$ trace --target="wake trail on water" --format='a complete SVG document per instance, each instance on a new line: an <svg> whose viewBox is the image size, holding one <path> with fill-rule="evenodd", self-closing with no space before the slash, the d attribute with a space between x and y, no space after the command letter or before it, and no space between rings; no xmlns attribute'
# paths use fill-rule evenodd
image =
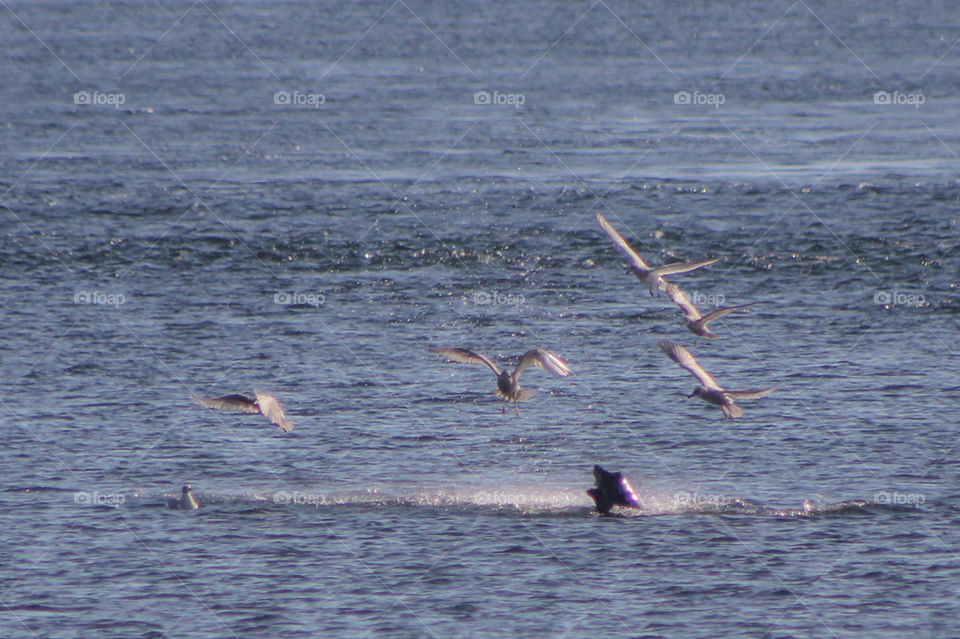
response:
<svg viewBox="0 0 960 639"><path fill-rule="evenodd" d="M284 510L348 508L367 510L391 508L412 508L467 512L512 513L524 515L569 516L596 516L593 504L586 491L589 486L552 485L543 483L447 485L441 488L420 486L373 486L357 489L322 488L306 486L263 489L253 488L223 490L213 487L206 489L195 483L192 488L202 508L234 509ZM875 514L883 512L918 511L916 507L905 507L880 501L855 499L833 502L798 499L782 505L771 505L739 496L711 495L660 487L638 491L642 508L615 507L611 512L612 516L631 517L698 514L786 518L805 518L829 515ZM116 508L166 507L168 500L179 497L179 489L103 489L96 491L72 491L59 488L38 486L4 491L34 493L38 497L71 498L76 505Z"/></svg>

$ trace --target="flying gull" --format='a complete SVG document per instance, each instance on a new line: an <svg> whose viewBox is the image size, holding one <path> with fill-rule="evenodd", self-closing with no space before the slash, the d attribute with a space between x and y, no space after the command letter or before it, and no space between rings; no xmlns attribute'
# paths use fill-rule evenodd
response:
<svg viewBox="0 0 960 639"><path fill-rule="evenodd" d="M720 336L710 331L708 327L709 323L739 309L759 303L755 302L720 308L704 316L700 311L690 300L686 293L675 284L667 282L665 288L668 297L681 308L684 314L684 323L687 328L698 336L716 339Z"/></svg>
<svg viewBox="0 0 960 639"><path fill-rule="evenodd" d="M244 394L232 394L214 398L207 398L191 396L195 401L204 406L210 408L230 410L236 410L249 413L259 413L266 417L282 431L286 433L294 429L293 424L286 419L286 414L283 407L274 395L254 391L254 399Z"/></svg>
<svg viewBox="0 0 960 639"><path fill-rule="evenodd" d="M700 384L687 398L696 396L709 403L720 406L726 419L732 419L742 416L744 410L736 404L735 399L755 399L765 396L778 387L774 386L762 390L740 391L728 391L723 389L706 370L702 368L691 353L684 347L668 340L658 340L658 344L667 355L674 361L697 378Z"/></svg>
<svg viewBox="0 0 960 639"><path fill-rule="evenodd" d="M597 218L602 228L618 250L625 255L629 263L630 267L638 278L649 286L651 294L655 288L659 290L666 290L667 281L661 276L672 274L688 272L717 262L719 258L687 263L676 263L664 265L656 268L651 267L630 245L623 237L606 219L602 214L598 214Z"/></svg>
<svg viewBox="0 0 960 639"><path fill-rule="evenodd" d="M520 375L530 366L545 369L562 378L571 374L571 369L559 356L545 349L537 348L531 350L524 354L515 370L511 373L507 370L501 370L489 357L461 348L438 348L432 350L448 360L457 362L483 364L489 367L497 376L497 394L502 400L514 402L516 414L520 414L515 403L530 398L534 392L521 388L519 381Z"/></svg>

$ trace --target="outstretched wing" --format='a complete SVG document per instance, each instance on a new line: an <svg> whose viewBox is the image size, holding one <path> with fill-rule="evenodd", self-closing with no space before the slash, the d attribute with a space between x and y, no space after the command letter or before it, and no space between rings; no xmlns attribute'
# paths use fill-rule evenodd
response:
<svg viewBox="0 0 960 639"><path fill-rule="evenodd" d="M699 310L690 300L686 293L675 284L667 282L665 290L669 298L680 307L688 321L694 322L700 319L702 316Z"/></svg>
<svg viewBox="0 0 960 639"><path fill-rule="evenodd" d="M499 376L501 372L499 368L491 359L484 355L460 348L434 348L432 351L448 360L464 363L476 363L483 364L489 367L495 374Z"/></svg>
<svg viewBox="0 0 960 639"><path fill-rule="evenodd" d="M712 258L714 259L685 263L675 263L663 265L654 269L655 273L660 276L679 273L683 273L698 269L713 264L721 258Z"/></svg>
<svg viewBox="0 0 960 639"><path fill-rule="evenodd" d="M658 344L665 353L674 361L697 378L701 385L709 390L724 390L706 370L702 368L691 353L684 347L668 340L658 340Z"/></svg>
<svg viewBox="0 0 960 639"><path fill-rule="evenodd" d="M601 227L617 249L626 256L632 269L641 275L646 276L651 271L651 267L645 261L607 220L602 214L598 214L597 219Z"/></svg>
<svg viewBox="0 0 960 639"><path fill-rule="evenodd" d="M215 398L205 398L191 395L192 399L205 407L224 410L236 410L249 413L260 413L256 400L241 394L231 394Z"/></svg>
<svg viewBox="0 0 960 639"><path fill-rule="evenodd" d="M259 412L266 417L282 431L286 433L292 431L294 428L293 424L286 419L286 414L282 405L276 397L272 395L255 391Z"/></svg>
<svg viewBox="0 0 960 639"><path fill-rule="evenodd" d="M758 301L744 304L721 308L710 313L702 318L702 326L704 327L711 322L739 309L759 303Z"/></svg>
<svg viewBox="0 0 960 639"><path fill-rule="evenodd" d="M760 398L772 392L777 389L776 385L762 390L732 391L725 391L726 394L736 399L755 399Z"/></svg>
<svg viewBox="0 0 960 639"><path fill-rule="evenodd" d="M513 374L518 380L523 371L531 365L540 368L547 370L558 376L563 377L570 375L572 371L566 363L557 355L545 349L540 348L536 348L527 352L521 359Z"/></svg>

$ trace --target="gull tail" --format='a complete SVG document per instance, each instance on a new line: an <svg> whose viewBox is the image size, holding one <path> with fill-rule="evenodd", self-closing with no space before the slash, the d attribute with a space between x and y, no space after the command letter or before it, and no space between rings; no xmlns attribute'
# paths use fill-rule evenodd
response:
<svg viewBox="0 0 960 639"><path fill-rule="evenodd" d="M735 419L741 417L744 413L743 409L738 405L731 400L729 404L724 404L722 408L724 415L727 419Z"/></svg>
<svg viewBox="0 0 960 639"><path fill-rule="evenodd" d="M518 392L517 397L515 400L506 394L499 390L495 391L495 394L501 399L508 401L513 401L517 402L529 400L531 398L535 395L535 391L524 388L521 388Z"/></svg>

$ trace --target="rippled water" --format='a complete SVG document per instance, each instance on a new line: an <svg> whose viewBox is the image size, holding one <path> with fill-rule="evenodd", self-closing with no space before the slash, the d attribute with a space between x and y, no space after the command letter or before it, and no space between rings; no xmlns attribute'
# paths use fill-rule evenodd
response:
<svg viewBox="0 0 960 639"><path fill-rule="evenodd" d="M254 636L435 637L951 636L960 632L957 429L959 233L957 27L949 4L589 4L254 3L49 3L6 2L0 70L0 208L6 240L0 246L2 425L0 516L0 634L6 637ZM721 340L694 339L667 298L648 295L598 228L597 213L605 214L652 263L722 257L712 268L674 277L702 308L762 301L713 325ZM442 345L471 347L508 363L534 345L556 350L575 371L565 380L531 369L523 382L538 393L515 414L494 396L495 380L486 369L442 362L428 349ZM728 388L780 387L733 422L688 395L697 383L656 348L662 337L683 343ZM280 396L297 428L284 436L260 416L208 411L189 399L256 389ZM594 463L628 474L645 509L598 518L586 493ZM185 513L165 506L185 482L192 484L202 508Z"/></svg>

